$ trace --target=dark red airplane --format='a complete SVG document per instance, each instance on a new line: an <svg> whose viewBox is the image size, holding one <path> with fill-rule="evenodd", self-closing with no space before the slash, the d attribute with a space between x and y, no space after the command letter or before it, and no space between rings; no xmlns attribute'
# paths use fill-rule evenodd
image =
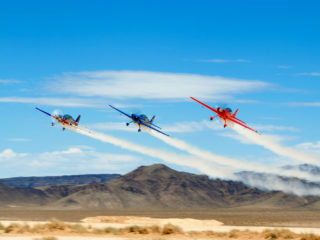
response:
<svg viewBox="0 0 320 240"><path fill-rule="evenodd" d="M259 132L247 126L246 123L236 117L236 115L239 109L237 109L233 114L232 111L230 108L221 108L219 107L216 109L213 108L192 97L190 97L190 98L208 108L216 113L217 115L213 117L210 117L210 120L212 120L217 117L220 117L221 120L224 121L224 127L227 127L227 120L231 121L240 125L248 129L257 133Z"/></svg>

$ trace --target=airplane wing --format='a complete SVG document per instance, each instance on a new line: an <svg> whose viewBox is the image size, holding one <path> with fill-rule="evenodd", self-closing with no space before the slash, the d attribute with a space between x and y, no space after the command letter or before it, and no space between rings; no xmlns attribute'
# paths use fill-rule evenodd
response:
<svg viewBox="0 0 320 240"><path fill-rule="evenodd" d="M199 103L213 111L218 114L219 114L217 110L207 105L196 99L192 97L190 97L190 98Z"/></svg>
<svg viewBox="0 0 320 240"><path fill-rule="evenodd" d="M130 115L116 108L111 105L109 105L110 107L123 114L124 115L128 116L126 117L132 118Z"/></svg>
<svg viewBox="0 0 320 240"><path fill-rule="evenodd" d="M164 135L169 137L169 135L153 127L149 125L148 125L142 121L140 123L145 126L152 129L153 130L154 130Z"/></svg>
<svg viewBox="0 0 320 240"><path fill-rule="evenodd" d="M227 118L227 119L236 123L248 129L257 133L258 133L258 131L251 128L244 124L233 118Z"/></svg>
<svg viewBox="0 0 320 240"><path fill-rule="evenodd" d="M36 108L39 112L40 111L49 116L56 119L56 117L47 112L36 107L35 110Z"/></svg>
<svg viewBox="0 0 320 240"><path fill-rule="evenodd" d="M152 123L150 123L151 125L159 129L163 129L162 128Z"/></svg>

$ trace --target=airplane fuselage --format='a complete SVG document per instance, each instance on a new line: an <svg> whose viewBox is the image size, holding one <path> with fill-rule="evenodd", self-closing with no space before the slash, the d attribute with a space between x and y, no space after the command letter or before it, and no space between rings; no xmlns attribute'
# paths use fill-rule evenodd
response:
<svg viewBox="0 0 320 240"><path fill-rule="evenodd" d="M143 122L148 125L151 126L149 119L144 115L141 115L139 116L135 114L132 114L131 116L133 123L137 125L140 129L141 125L141 122Z"/></svg>

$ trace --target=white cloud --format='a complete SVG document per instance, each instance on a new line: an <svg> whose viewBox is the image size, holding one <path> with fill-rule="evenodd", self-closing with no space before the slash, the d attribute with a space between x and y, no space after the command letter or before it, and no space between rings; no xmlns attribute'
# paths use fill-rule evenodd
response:
<svg viewBox="0 0 320 240"><path fill-rule="evenodd" d="M14 142L30 142L31 140L32 139L24 138L10 138L9 141Z"/></svg>
<svg viewBox="0 0 320 240"><path fill-rule="evenodd" d="M265 125L251 124L252 128L262 131L282 131L299 132L300 130L300 129L293 127L284 126L270 125Z"/></svg>
<svg viewBox="0 0 320 240"><path fill-rule="evenodd" d="M9 79L0 79L0 84L12 84L21 83L21 81Z"/></svg>
<svg viewBox="0 0 320 240"><path fill-rule="evenodd" d="M320 102L294 102L290 103L287 103L287 105L292 106L298 106L313 107L320 107Z"/></svg>
<svg viewBox="0 0 320 240"><path fill-rule="evenodd" d="M234 60L230 59L201 59L197 61L201 62L216 63L247 63L251 61L244 59L232 59Z"/></svg>
<svg viewBox="0 0 320 240"><path fill-rule="evenodd" d="M16 157L17 155L13 150L9 149L5 149L4 151L0 153L0 161L3 159L8 159Z"/></svg>
<svg viewBox="0 0 320 240"><path fill-rule="evenodd" d="M10 149L6 149L0 152L0 156L1 168L0 173L2 177L41 175L51 175L74 174L103 173L125 173L131 169L142 163L142 159L136 156L127 154L119 154L103 153L95 151L94 149L83 146L76 146L58 151L37 153L18 153Z"/></svg>
<svg viewBox="0 0 320 240"><path fill-rule="evenodd" d="M297 148L305 151L315 155L320 155L320 141L316 141L318 142L307 142L296 145Z"/></svg>
<svg viewBox="0 0 320 240"><path fill-rule="evenodd" d="M297 147L308 150L312 149L316 149L320 150L320 141L316 141L318 142L308 142L302 143L298 145L297 146Z"/></svg>
<svg viewBox="0 0 320 240"><path fill-rule="evenodd" d="M71 107L95 107L104 106L102 101L101 103L92 100L91 99L75 98L53 98L55 97L49 98L45 98L41 97L37 98L19 97L1 97L0 99L0 103L24 103L33 104L38 106L42 105L43 106L50 106Z"/></svg>
<svg viewBox="0 0 320 240"><path fill-rule="evenodd" d="M312 72L308 73L300 73L297 75L306 76L320 76L320 72Z"/></svg>
<svg viewBox="0 0 320 240"><path fill-rule="evenodd" d="M190 96L199 97L214 100L230 100L233 94L238 94L265 89L270 86L268 83L260 81L253 81L221 77L217 76L207 76L195 74L164 73L158 72L136 71L97 71L92 72L66 73L56 79L48 85L48 89L61 93L72 94L78 96L96 96L113 98L118 99L156 99L185 100Z"/></svg>

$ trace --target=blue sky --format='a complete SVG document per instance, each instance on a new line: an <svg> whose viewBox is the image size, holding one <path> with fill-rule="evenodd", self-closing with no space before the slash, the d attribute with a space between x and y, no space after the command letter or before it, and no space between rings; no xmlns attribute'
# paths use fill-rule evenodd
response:
<svg viewBox="0 0 320 240"><path fill-rule="evenodd" d="M286 163L291 161L257 145L243 142L232 129L221 129L221 122L207 123L212 112L189 100L190 94L213 106L221 104L240 109L238 117L267 135L272 135L282 145L319 155L320 151L318 122L320 102L320 64L319 1L89 1L30 1L10 1L0 5L0 107L1 113L0 177L92 173L125 173L142 164L165 163L177 169L201 173L199 169L178 165L116 147L70 131L63 132L59 129L50 127L50 119L33 108L37 106L51 112L57 109L74 116L82 114L81 123L90 128L146 146L178 153L183 153L146 133L137 134L134 128L125 128L126 119L105 106L112 104L128 112L142 112L150 116L157 115L156 123L173 136L197 147L222 156L268 165Z"/></svg>

